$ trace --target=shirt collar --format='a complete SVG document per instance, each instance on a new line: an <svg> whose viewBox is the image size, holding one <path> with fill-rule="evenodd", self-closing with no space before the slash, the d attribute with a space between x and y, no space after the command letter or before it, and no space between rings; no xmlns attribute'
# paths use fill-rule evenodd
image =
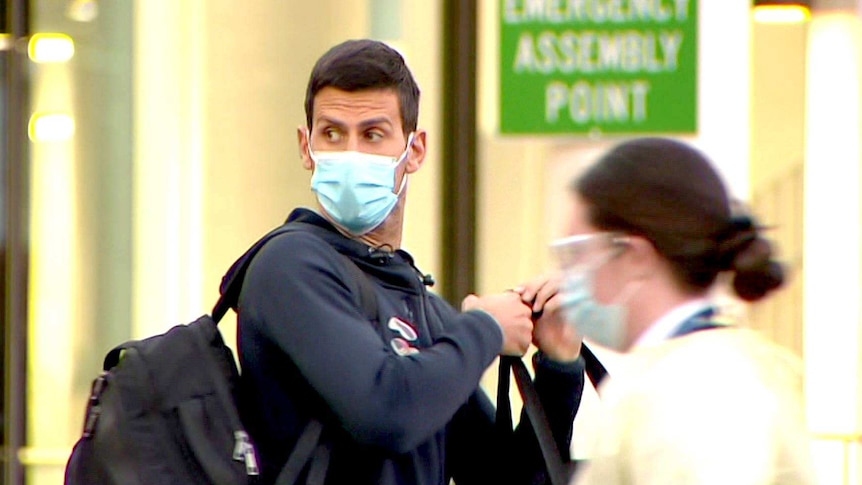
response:
<svg viewBox="0 0 862 485"><path fill-rule="evenodd" d="M653 346L665 341L669 339L679 327L692 317L709 309L713 306L709 299L705 298L697 298L685 302L675 307L666 313L652 324L634 343L633 348Z"/></svg>

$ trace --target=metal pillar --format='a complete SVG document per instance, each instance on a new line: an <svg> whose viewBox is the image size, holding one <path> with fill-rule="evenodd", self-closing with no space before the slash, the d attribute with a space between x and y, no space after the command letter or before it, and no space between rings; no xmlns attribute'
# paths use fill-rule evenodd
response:
<svg viewBox="0 0 862 485"><path fill-rule="evenodd" d="M2 53L6 60L5 95L3 102L5 106L6 138L5 168L6 182L5 226L6 242L5 260L6 264L5 281L5 361L3 367L5 385L4 424L3 483L7 485L24 485L24 470L18 458L18 450L25 446L26 432L25 422L26 390L27 315L29 204L28 138L26 130L29 95L27 77L28 62L26 48L26 41L28 33L28 0L7 0L6 5L6 25L12 40L12 47Z"/></svg>
<svg viewBox="0 0 862 485"><path fill-rule="evenodd" d="M441 264L443 295L447 300L457 306L466 294L475 291L476 161L476 71L477 43L477 6L475 0L445 0L443 15L444 30L443 35L443 102L444 124L442 128L443 208L442 226L443 238Z"/></svg>

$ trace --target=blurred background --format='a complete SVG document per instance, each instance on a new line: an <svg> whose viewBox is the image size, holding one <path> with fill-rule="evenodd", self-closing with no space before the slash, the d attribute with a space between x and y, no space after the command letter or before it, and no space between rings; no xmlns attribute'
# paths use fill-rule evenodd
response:
<svg viewBox="0 0 862 485"><path fill-rule="evenodd" d="M303 103L308 74L315 60L334 44L351 38L374 37L402 51L422 90L420 125L428 130L428 160L411 180L404 246L437 281L435 290L456 304L468 292L500 292L551 268L548 242L565 233L566 184L605 149L628 136L650 134L682 138L705 150L721 171L731 191L768 226L791 273L790 283L775 297L750 308L728 299L728 312L802 358L809 429L822 485L862 484L862 359L862 265L860 261L862 209L862 0L763 1L739 0L640 0L636 1L440 0L4 0L2 4L0 50L0 194L2 418L1 484L61 484L66 460L81 431L87 395L106 351L126 339L150 336L211 311L223 271L260 235L282 222L292 207L314 203L298 152L295 129L305 122ZM767 3L805 4L777 20L762 9ZM230 314L219 327L233 345L235 319ZM601 32L617 32L622 40L610 46ZM496 386L491 374L483 385Z"/></svg>

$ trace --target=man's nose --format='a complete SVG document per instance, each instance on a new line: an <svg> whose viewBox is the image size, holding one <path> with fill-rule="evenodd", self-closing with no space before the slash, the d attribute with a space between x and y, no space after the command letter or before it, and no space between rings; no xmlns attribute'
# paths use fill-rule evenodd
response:
<svg viewBox="0 0 862 485"><path fill-rule="evenodd" d="M360 136L353 134L347 135L345 149L348 151L360 151Z"/></svg>

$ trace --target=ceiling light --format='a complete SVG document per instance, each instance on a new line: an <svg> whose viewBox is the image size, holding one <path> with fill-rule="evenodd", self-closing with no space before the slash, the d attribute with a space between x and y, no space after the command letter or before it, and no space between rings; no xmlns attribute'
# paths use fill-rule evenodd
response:
<svg viewBox="0 0 862 485"><path fill-rule="evenodd" d="M810 20L810 1L804 0L754 0L754 9L753 14L755 22L764 23L801 23Z"/></svg>

